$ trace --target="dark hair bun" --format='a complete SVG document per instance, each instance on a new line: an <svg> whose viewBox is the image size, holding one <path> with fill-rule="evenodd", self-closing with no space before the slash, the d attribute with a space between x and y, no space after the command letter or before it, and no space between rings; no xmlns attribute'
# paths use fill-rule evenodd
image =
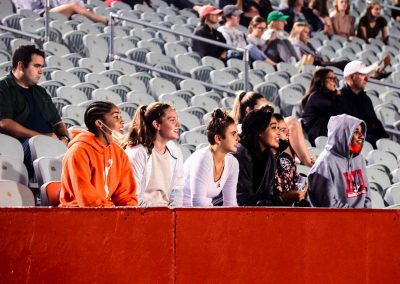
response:
<svg viewBox="0 0 400 284"><path fill-rule="evenodd" d="M221 109L219 108L215 109L211 114L212 120L223 119L225 119L227 117L227 113Z"/></svg>

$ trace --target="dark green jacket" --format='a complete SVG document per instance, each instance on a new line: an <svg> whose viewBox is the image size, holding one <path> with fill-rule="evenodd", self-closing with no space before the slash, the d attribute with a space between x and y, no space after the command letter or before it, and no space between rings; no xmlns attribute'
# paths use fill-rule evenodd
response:
<svg viewBox="0 0 400 284"><path fill-rule="evenodd" d="M18 87L11 72L0 80L0 119L11 119L23 125L29 115L29 106L24 95L19 92ZM50 97L44 88L34 84L31 88L34 100L36 103L44 119L53 126L61 121L59 114Z"/></svg>

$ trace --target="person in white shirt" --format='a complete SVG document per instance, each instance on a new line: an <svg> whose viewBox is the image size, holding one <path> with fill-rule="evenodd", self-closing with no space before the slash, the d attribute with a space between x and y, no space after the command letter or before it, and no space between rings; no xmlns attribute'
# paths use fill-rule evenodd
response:
<svg viewBox="0 0 400 284"><path fill-rule="evenodd" d="M247 46L247 42L245 33L241 31L237 28L239 25L240 19L240 15L244 12L240 10L234 5L226 5L223 9L222 17L225 22L224 26L219 26L218 31L222 33L225 39L227 44L232 45L236 47L244 48Z"/></svg>
<svg viewBox="0 0 400 284"><path fill-rule="evenodd" d="M209 146L196 151L187 159L184 165L184 191L183 206L209 207L214 205L233 206L237 206L236 190L239 171L239 165L237 159L228 153L236 151L240 138L239 138L236 125L233 119L225 112L220 109L216 109L212 114L212 118L207 127L207 137L209 142Z"/></svg>
<svg viewBox="0 0 400 284"><path fill-rule="evenodd" d="M182 205L183 171L183 160L181 151L173 141L179 138L179 132L180 124L175 109L168 104L160 102L155 102L147 106L141 106L137 109L130 127L125 145L125 151L128 155L137 185L137 193L140 206L167 206L178 207Z"/></svg>

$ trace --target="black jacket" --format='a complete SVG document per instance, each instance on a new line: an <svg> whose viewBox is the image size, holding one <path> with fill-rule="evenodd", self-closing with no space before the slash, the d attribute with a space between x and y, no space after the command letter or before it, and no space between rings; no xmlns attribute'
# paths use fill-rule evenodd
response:
<svg viewBox="0 0 400 284"><path fill-rule="evenodd" d="M268 206L275 205L280 196L274 196L273 186L274 180L274 174L276 166L276 161L272 153L269 149L266 149L259 158L264 166L264 169L257 168L258 164L252 157L247 149L241 144L239 144L237 151L233 154L237 159L239 163L239 176L237 188L237 201L239 206ZM263 171L264 173L261 179L261 182L258 186L255 181L257 175L254 171Z"/></svg>
<svg viewBox="0 0 400 284"><path fill-rule="evenodd" d="M332 92L324 92L316 91L311 93L305 105L302 115L302 125L305 131L307 132L309 141L314 145L314 139L320 136L327 136L327 127L330 117L340 114L341 112L339 108L341 104L340 100L342 96L338 96Z"/></svg>
<svg viewBox="0 0 400 284"><path fill-rule="evenodd" d="M301 12L304 16L307 21L307 23L311 26L311 30L314 32L320 31L324 29L324 24L319 18L317 15L315 15L313 11L307 7L303 6ZM285 26L285 32L286 30L289 34L290 33L294 24L295 16L293 9L289 7L280 11L285 15L290 16L287 20L287 24Z"/></svg>
<svg viewBox="0 0 400 284"><path fill-rule="evenodd" d="M227 49L206 43L202 41L197 40L193 40L192 50L198 53L202 57L207 56L211 56L219 58L223 52L227 50ZM203 37L212 40L218 41L222 43L226 43L224 36L220 32L213 28L210 28L207 24L202 24L195 29L194 34L197 36Z"/></svg>
<svg viewBox="0 0 400 284"><path fill-rule="evenodd" d="M386 132L381 122L378 118L376 114L371 100L368 96L365 91L360 92L359 94L355 94L346 84L341 90L341 112L346 114L351 115L362 120L366 123L367 129L367 135L372 135L376 141L381 138L388 138L389 136ZM367 136L367 140L374 145L374 141L370 141Z"/></svg>

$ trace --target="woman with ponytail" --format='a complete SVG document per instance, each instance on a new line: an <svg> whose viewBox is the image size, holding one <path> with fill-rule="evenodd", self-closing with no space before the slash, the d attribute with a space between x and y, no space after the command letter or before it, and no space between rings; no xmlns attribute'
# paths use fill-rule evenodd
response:
<svg viewBox="0 0 400 284"><path fill-rule="evenodd" d="M250 111L260 109L263 105L268 104L268 101L259 93L251 91L249 92L243 91L239 91L236 96L234 104L232 110L230 114L238 125L239 133L241 132L241 124L244 118ZM284 118L286 123L287 123L291 137L291 146L296 152L300 161L305 165L311 167L314 162L311 156L308 151L307 144L306 144L301 125L297 118L293 116Z"/></svg>
<svg viewBox="0 0 400 284"><path fill-rule="evenodd" d="M184 187L184 206L190 206L207 207L215 205L232 206L237 206L236 193L236 188L238 179L239 169L238 161L229 153L236 151L240 139L239 138L236 125L233 119L225 112L220 109L215 109L212 114L212 118L207 127L207 135L209 146L196 151L187 160L184 165L185 180Z"/></svg>
<svg viewBox="0 0 400 284"><path fill-rule="evenodd" d="M174 108L168 104L160 102L155 102L147 106L141 106L137 109L130 127L125 145L125 151L128 155L137 185L140 205L145 206L182 206L183 171L183 161L182 154L179 148L175 145L173 141L179 138L179 131L180 125L177 114Z"/></svg>

